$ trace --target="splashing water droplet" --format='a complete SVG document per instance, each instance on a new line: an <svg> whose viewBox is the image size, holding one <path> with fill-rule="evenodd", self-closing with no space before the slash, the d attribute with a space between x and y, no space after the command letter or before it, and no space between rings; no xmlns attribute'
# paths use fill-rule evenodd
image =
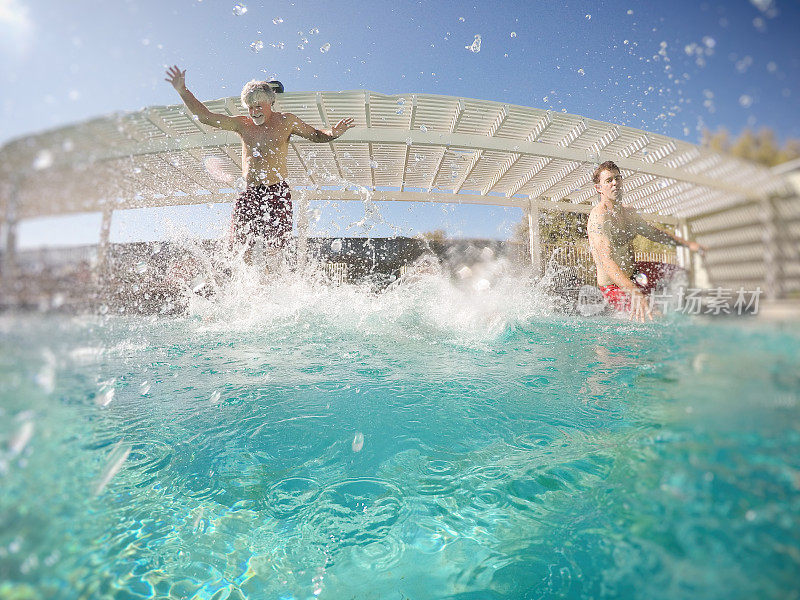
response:
<svg viewBox="0 0 800 600"><path fill-rule="evenodd" d="M140 395L144 396L148 394L151 388L151 384L147 381L143 381L139 386L139 391Z"/></svg>
<svg viewBox="0 0 800 600"><path fill-rule="evenodd" d="M53 165L54 159L53 153L48 150L41 150L36 156L34 160L33 165L34 170L42 170L50 168Z"/></svg>
<svg viewBox="0 0 800 600"><path fill-rule="evenodd" d="M283 19L279 17L277 17L272 20L273 24L277 25L278 24L283 23Z"/></svg>
<svg viewBox="0 0 800 600"><path fill-rule="evenodd" d="M586 14L585 16L586 20L591 20L591 14Z"/></svg>
<svg viewBox="0 0 800 600"><path fill-rule="evenodd" d="M369 164L372 169L377 169L378 167L378 162L374 160L370 160Z"/></svg>
<svg viewBox="0 0 800 600"><path fill-rule="evenodd" d="M513 31L512 31L510 35L511 38L515 38L517 37L517 33Z"/></svg>
<svg viewBox="0 0 800 600"><path fill-rule="evenodd" d="M481 34L475 34L475 38L471 45L464 47L474 53L480 52L481 48Z"/></svg>
<svg viewBox="0 0 800 600"><path fill-rule="evenodd" d="M331 47L330 43L326 43L321 47L320 48L320 52L325 53L329 51Z"/></svg>
<svg viewBox="0 0 800 600"><path fill-rule="evenodd" d="M351 446L353 452L359 452L363 449L364 441L364 436L362 432L357 432L354 437L352 441Z"/></svg>
<svg viewBox="0 0 800 600"><path fill-rule="evenodd" d="M578 72L579 75L584 76L585 74L585 72L583 68L579 68L577 72Z"/></svg>
<svg viewBox="0 0 800 600"><path fill-rule="evenodd" d="M135 271L139 274L143 274L148 270L148 266L146 262L142 261L139 261L135 266Z"/></svg>
<svg viewBox="0 0 800 600"><path fill-rule="evenodd" d="M250 48L254 53L258 53L259 52L263 49L264 45L263 41L261 40L256 40L250 44Z"/></svg>
<svg viewBox="0 0 800 600"><path fill-rule="evenodd" d="M211 395L208 401L212 404L217 404L219 401L221 397L221 393L219 390L215 390Z"/></svg>
<svg viewBox="0 0 800 600"><path fill-rule="evenodd" d="M634 13L634 11L632 9L628 9L626 14L629 15L633 15Z"/></svg>
<svg viewBox="0 0 800 600"><path fill-rule="evenodd" d="M427 125L422 124L419 129L423 132L427 132L428 130L429 129L425 126Z"/></svg>
<svg viewBox="0 0 800 600"><path fill-rule="evenodd" d="M404 110L403 108L399 108L396 110L396 114L398 115L402 115L404 114Z"/></svg>
<svg viewBox="0 0 800 600"><path fill-rule="evenodd" d="M309 35L314 35L319 33L319 29L315 27L314 27L309 30Z"/></svg>
<svg viewBox="0 0 800 600"><path fill-rule="evenodd" d="M233 8L232 11L235 16L240 16L244 15L247 11L247 6L241 3L236 3Z"/></svg>
<svg viewBox="0 0 800 600"><path fill-rule="evenodd" d="M335 253L339 253L341 251L342 247L342 243L341 239L336 239L331 242L330 247L331 251Z"/></svg>
<svg viewBox="0 0 800 600"><path fill-rule="evenodd" d="M398 105L402 106L406 103L405 98L402 97L398 99L397 102Z"/></svg>
<svg viewBox="0 0 800 600"><path fill-rule="evenodd" d="M646 274L640 272L635 275L634 278L635 283L639 285L639 286L646 287L648 282L648 279Z"/></svg>
<svg viewBox="0 0 800 600"><path fill-rule="evenodd" d="M458 21L459 20L461 22L465 22L465 18L463 17L459 17Z"/></svg>

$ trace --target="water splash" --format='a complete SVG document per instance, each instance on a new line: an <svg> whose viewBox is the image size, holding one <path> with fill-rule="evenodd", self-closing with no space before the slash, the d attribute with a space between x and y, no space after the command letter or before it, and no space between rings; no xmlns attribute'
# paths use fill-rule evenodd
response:
<svg viewBox="0 0 800 600"><path fill-rule="evenodd" d="M131 453L132 446L119 442L112 450L109 454L104 468L93 490L94 495L98 495L102 493L113 478L120 470Z"/></svg>
<svg viewBox="0 0 800 600"><path fill-rule="evenodd" d="M480 34L475 34L475 37L471 45L465 46L465 50L466 49L474 53L480 52L481 48L481 43L482 39Z"/></svg>

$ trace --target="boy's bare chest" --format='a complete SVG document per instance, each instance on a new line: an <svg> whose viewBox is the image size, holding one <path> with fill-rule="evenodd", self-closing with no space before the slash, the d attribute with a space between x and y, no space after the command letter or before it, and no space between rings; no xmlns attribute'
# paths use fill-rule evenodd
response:
<svg viewBox="0 0 800 600"><path fill-rule="evenodd" d="M265 150L278 148L284 145L288 142L289 134L285 127L253 126L247 128L240 133L243 141L247 147Z"/></svg>

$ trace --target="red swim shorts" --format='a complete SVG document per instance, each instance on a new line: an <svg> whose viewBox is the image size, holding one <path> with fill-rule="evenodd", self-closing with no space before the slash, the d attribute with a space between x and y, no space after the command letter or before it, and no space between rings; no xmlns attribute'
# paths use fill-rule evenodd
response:
<svg viewBox="0 0 800 600"><path fill-rule="evenodd" d="M630 296L615 284L610 284L612 285L598 286L605 299L611 307L618 311L626 312L630 310Z"/></svg>
<svg viewBox="0 0 800 600"><path fill-rule="evenodd" d="M233 234L232 239L241 244L247 243L252 244L254 239L258 237L263 238L267 247L284 248L291 236L292 230L292 205L289 185L285 180L271 185L262 184L248 187L237 200L234 208L232 222Z"/></svg>

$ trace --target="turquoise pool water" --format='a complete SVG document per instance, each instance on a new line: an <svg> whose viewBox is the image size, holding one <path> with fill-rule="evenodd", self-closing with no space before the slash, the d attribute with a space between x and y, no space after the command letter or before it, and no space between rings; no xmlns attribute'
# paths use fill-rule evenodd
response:
<svg viewBox="0 0 800 600"><path fill-rule="evenodd" d="M741 318L725 320L669 318L643 326L607 318L579 319L552 314L538 299L514 288L462 293L439 282L376 295L353 287L322 288L286 282L264 292L197 304L186 317L3 315L0 319L0 598L522 599L527 598L784 598L797 597L800 547L800 330Z"/></svg>

